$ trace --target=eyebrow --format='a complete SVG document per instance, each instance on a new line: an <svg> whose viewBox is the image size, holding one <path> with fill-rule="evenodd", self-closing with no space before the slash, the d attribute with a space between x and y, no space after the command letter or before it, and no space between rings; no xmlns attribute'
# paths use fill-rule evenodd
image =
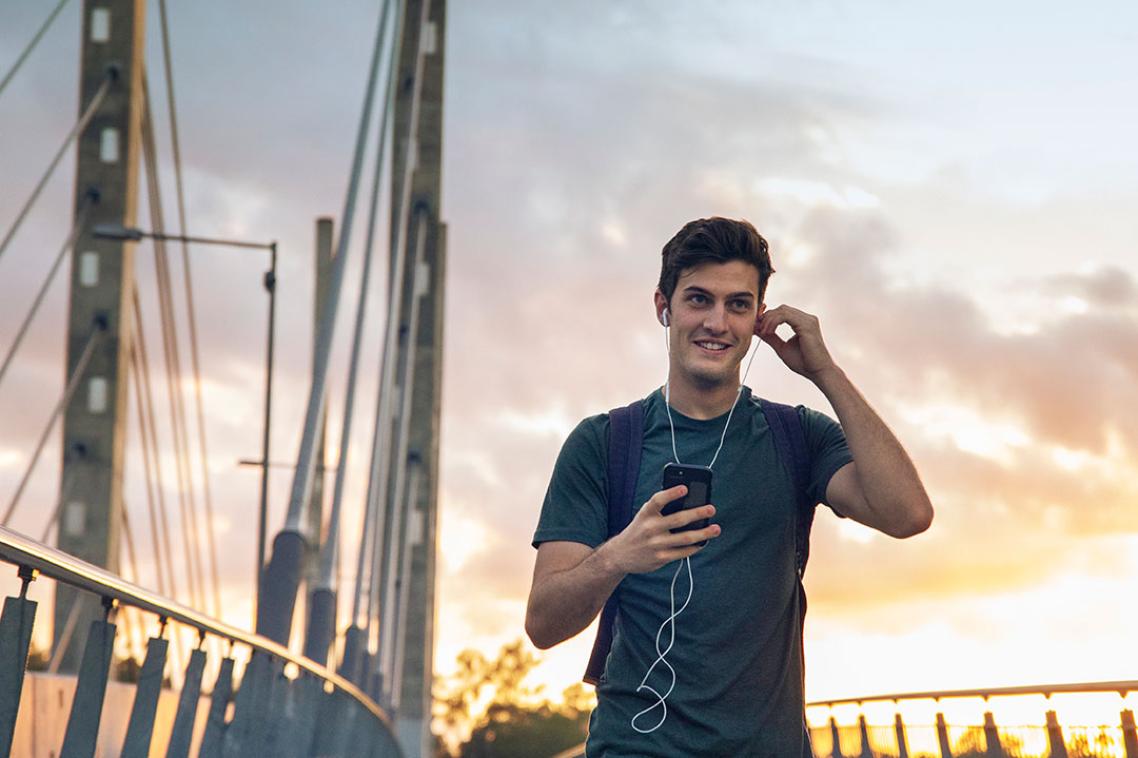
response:
<svg viewBox="0 0 1138 758"><path fill-rule="evenodd" d="M697 293L712 296L713 293L697 285L689 285L683 289L683 294ZM747 291L738 292L729 294L724 299L744 299L755 300L754 293Z"/></svg>

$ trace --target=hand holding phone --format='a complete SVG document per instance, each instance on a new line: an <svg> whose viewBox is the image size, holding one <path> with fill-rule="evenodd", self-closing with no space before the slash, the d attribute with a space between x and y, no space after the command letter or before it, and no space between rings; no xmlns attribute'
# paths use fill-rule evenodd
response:
<svg viewBox="0 0 1138 758"><path fill-rule="evenodd" d="M666 516L679 511L702 506L710 502L711 494L712 470L708 467L670 463L664 467L662 489L666 490L681 484L687 486L688 492L684 497L670 502L661 510L661 514ZM703 529L709 525L710 520L705 518L679 528L670 530L673 533ZM701 547L707 544L705 540L696 544Z"/></svg>

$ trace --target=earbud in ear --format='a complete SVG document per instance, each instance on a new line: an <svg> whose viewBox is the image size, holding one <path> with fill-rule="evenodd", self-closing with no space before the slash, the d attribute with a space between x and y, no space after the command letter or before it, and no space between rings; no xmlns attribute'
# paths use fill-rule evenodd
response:
<svg viewBox="0 0 1138 758"><path fill-rule="evenodd" d="M666 308L662 311L660 320L663 326L668 327L670 324L669 310Z"/></svg>

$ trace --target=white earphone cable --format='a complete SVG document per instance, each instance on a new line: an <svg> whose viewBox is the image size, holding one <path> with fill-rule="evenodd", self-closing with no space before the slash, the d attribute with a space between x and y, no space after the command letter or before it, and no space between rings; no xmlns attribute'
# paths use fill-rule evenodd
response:
<svg viewBox="0 0 1138 758"><path fill-rule="evenodd" d="M634 715L629 723L633 729L642 734L649 734L662 726L667 717L666 700L675 688L677 677L674 667L665 659L675 643L675 620L689 604L693 596L694 584L689 556L680 562L672 578L669 595L670 603L670 614L659 627L655 641L657 657L648 669L636 691L646 690L657 698L656 702ZM664 386L664 398L669 424L674 462L680 464L676 443L674 425L670 407L670 326L665 319L665 342L669 360L669 373ZM752 350L735 399L730 410L717 448L708 467L713 467L724 444L727 431L752 363L758 350ZM665 692L661 693L647 683L657 666L662 663L669 673L671 680ZM687 570L689 586L687 596L680 608L675 607L675 586L680 573L685 566ZM650 728L642 728L636 724L638 718L658 708L662 709L660 720ZM661 651L660 640L666 626L671 628L668 645Z"/></svg>

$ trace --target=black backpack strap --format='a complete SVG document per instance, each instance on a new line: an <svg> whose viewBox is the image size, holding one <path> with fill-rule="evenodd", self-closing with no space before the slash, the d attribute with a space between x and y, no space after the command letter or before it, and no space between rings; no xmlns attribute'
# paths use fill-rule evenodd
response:
<svg viewBox="0 0 1138 758"><path fill-rule="evenodd" d="M787 468L791 475L798 505L796 524L796 567L801 580L809 555L809 537L817 503L811 503L807 491L810 469L810 457L798 412L795 407L760 399L760 404L769 427L772 431L778 457Z"/></svg>
<svg viewBox="0 0 1138 758"><path fill-rule="evenodd" d="M642 401L637 401L627 406L612 410L609 415L607 482L608 486L608 538L619 534L632 520L633 506L641 459L644 413ZM595 686L599 683L612 643L614 626L618 608L618 588L610 595L601 613L597 634L583 680Z"/></svg>

